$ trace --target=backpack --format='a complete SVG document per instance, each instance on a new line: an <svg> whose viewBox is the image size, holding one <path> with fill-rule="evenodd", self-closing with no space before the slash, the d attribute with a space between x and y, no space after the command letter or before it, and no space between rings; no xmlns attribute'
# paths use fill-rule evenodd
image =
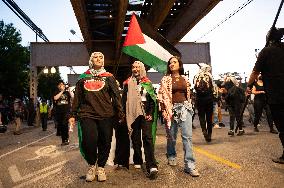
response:
<svg viewBox="0 0 284 188"><path fill-rule="evenodd" d="M195 79L195 87L196 93L200 95L200 94L203 95L208 94L213 92L213 88L212 81L211 77L207 74L199 74Z"/></svg>
<svg viewBox="0 0 284 188"><path fill-rule="evenodd" d="M233 105L237 103L244 103L246 98L245 95L245 90L240 87L234 85L234 86L229 89L227 95L225 99L228 104Z"/></svg>

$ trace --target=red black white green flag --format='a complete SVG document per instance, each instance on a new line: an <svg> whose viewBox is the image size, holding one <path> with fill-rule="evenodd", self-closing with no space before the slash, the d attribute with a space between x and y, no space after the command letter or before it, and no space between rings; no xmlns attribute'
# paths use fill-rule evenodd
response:
<svg viewBox="0 0 284 188"><path fill-rule="evenodd" d="M167 63L169 59L173 56L181 56L180 52L168 41L160 34L152 29L152 27L148 25L145 21L138 17L136 18L135 14L133 14L130 22L129 27L123 46L122 51L127 54L138 59L147 65L159 72L166 73L167 69Z"/></svg>

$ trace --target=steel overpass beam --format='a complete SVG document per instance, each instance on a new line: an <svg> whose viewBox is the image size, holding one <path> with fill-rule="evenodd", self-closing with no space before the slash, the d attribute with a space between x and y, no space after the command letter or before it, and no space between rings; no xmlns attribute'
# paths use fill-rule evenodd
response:
<svg viewBox="0 0 284 188"><path fill-rule="evenodd" d="M194 0L188 5L190 6L185 7L183 12L182 10L177 19L168 27L169 29L165 36L172 44L177 44L194 26L204 17L221 1L219 0Z"/></svg>
<svg viewBox="0 0 284 188"><path fill-rule="evenodd" d="M115 34L115 54L114 59L116 66L114 66L113 71L114 74L118 73L117 72L118 67L120 63L122 54L121 47L122 47L121 42L122 38L122 34L124 30L124 25L126 13L127 12L128 0L116 0L116 3L118 8L117 10L118 12L116 16L115 28L114 32L115 30L114 36Z"/></svg>
<svg viewBox="0 0 284 188"><path fill-rule="evenodd" d="M169 12L173 6L176 0L166 0L168 1L162 0L154 0L153 2L153 6L152 4L149 15L147 17L147 21L152 27L153 25L154 30L157 30L162 23L165 19L167 16Z"/></svg>
<svg viewBox="0 0 284 188"><path fill-rule="evenodd" d="M89 31L89 28L91 28L88 22L89 19L88 16L86 8L85 1L83 0L70 0L76 17L85 42L88 52L91 53L92 48L92 44L91 39L92 39L91 35L91 31Z"/></svg>

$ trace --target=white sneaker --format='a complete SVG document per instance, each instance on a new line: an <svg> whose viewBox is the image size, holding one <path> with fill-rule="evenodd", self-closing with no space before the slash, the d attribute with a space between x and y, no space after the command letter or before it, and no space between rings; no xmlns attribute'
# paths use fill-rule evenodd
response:
<svg viewBox="0 0 284 188"><path fill-rule="evenodd" d="M141 165L134 165L134 168L137 169L141 169Z"/></svg>
<svg viewBox="0 0 284 188"><path fill-rule="evenodd" d="M175 158L173 159L168 159L168 165L173 166L177 166L177 162Z"/></svg>
<svg viewBox="0 0 284 188"><path fill-rule="evenodd" d="M148 177L149 177L150 180L153 180L157 178L158 170L157 168L150 168L150 172Z"/></svg>
<svg viewBox="0 0 284 188"><path fill-rule="evenodd" d="M98 180L99 182L106 181L107 177L106 179L106 176L104 168L100 167L98 167L97 170Z"/></svg>
<svg viewBox="0 0 284 188"><path fill-rule="evenodd" d="M88 182L92 182L96 177L96 166L94 165L90 165L88 171L86 175L86 181Z"/></svg>
<svg viewBox="0 0 284 188"><path fill-rule="evenodd" d="M185 173L187 173L191 175L193 177L199 177L200 175L197 169L185 169L185 171L184 169Z"/></svg>
<svg viewBox="0 0 284 188"><path fill-rule="evenodd" d="M222 128L217 124L215 124L213 128L218 129Z"/></svg>

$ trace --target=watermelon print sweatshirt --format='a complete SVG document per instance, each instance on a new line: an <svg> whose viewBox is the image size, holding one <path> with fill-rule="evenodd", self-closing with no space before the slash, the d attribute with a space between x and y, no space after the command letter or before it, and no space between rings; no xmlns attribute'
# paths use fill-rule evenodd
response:
<svg viewBox="0 0 284 188"><path fill-rule="evenodd" d="M75 90L74 97L72 105L72 116L79 119L84 118L88 118L100 120L112 117L116 114L119 118L123 117L123 113L120 94L118 86L114 77L111 73L105 72L97 76L94 76L88 71L80 76L81 79L77 82Z"/></svg>

